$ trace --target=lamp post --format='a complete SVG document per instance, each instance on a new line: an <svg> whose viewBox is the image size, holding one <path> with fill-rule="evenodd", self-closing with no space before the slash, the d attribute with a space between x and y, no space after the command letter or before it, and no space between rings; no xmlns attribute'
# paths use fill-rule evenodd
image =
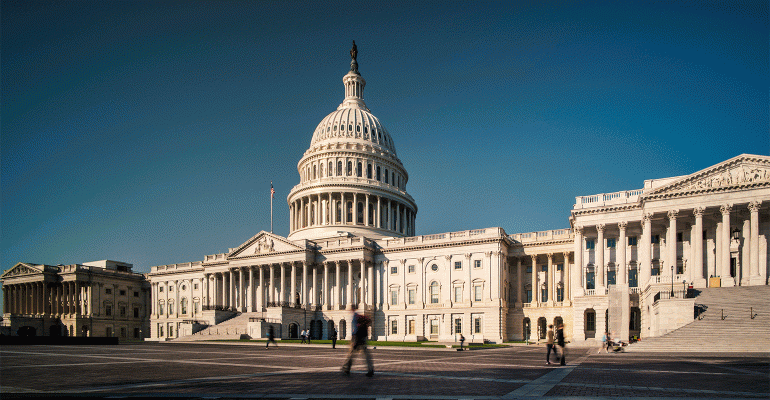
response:
<svg viewBox="0 0 770 400"><path fill-rule="evenodd" d="M671 268L671 298L674 298L674 287L673 289L674 281L674 265L672 265Z"/></svg>
<svg viewBox="0 0 770 400"><path fill-rule="evenodd" d="M687 291L686 280L683 280L683 298L687 298Z"/></svg>

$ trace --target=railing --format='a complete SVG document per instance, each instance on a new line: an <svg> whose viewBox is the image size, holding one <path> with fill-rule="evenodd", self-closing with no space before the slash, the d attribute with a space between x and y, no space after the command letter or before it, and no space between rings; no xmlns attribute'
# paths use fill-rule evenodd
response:
<svg viewBox="0 0 770 400"><path fill-rule="evenodd" d="M630 293L637 294L641 294L642 292L641 288L637 287L630 287L629 289Z"/></svg>
<svg viewBox="0 0 770 400"><path fill-rule="evenodd" d="M587 196L577 196L573 209L578 209L587 208L617 204L636 203L641 195L643 194L643 189L635 189L637 190L624 191L609 193L605 193Z"/></svg>
<svg viewBox="0 0 770 400"><path fill-rule="evenodd" d="M558 230L553 230L534 232L522 233L509 235L509 238L514 241L523 243L540 241L560 239L571 239L571 229L556 229Z"/></svg>
<svg viewBox="0 0 770 400"><path fill-rule="evenodd" d="M283 320L279 319L271 318L253 317L249 317L249 322L259 322L274 323L281 324Z"/></svg>
<svg viewBox="0 0 770 400"><path fill-rule="evenodd" d="M234 307L228 307L217 305L211 306L207 306L206 305L202 306L202 311L224 311L237 312L238 310Z"/></svg>
<svg viewBox="0 0 770 400"><path fill-rule="evenodd" d="M660 300L666 300L675 298L682 299L687 298L687 290L678 290L672 291L668 291L661 291L654 295L653 302L656 302Z"/></svg>
<svg viewBox="0 0 770 400"><path fill-rule="evenodd" d="M444 241L449 241L453 239L469 238L475 236L501 234L502 230L488 229L478 229L474 230L470 230L437 234L419 236L387 239L378 242L384 245L384 247L397 246L401 246L408 243L411 244Z"/></svg>

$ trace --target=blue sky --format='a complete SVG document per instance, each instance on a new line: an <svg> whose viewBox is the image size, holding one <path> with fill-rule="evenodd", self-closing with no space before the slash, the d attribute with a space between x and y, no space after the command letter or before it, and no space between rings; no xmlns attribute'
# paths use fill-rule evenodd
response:
<svg viewBox="0 0 770 400"><path fill-rule="evenodd" d="M2 83L1 121L2 270L20 261L63 265L109 258L134 263L136 271L145 272L153 265L201 260L204 255L224 252L269 227L269 191L271 179L277 191L274 212L276 234L288 235L287 193L300 180L295 166L309 145L315 126L343 100L342 76L348 71L351 40L358 44L359 71L367 81L366 104L390 131L410 178L407 188L418 204L417 234L426 234L498 226L510 233L566 228L575 196L642 188L643 180L688 174L743 153L766 154L770 151L768 1L526 2L254 2L2 1L0 71Z"/></svg>

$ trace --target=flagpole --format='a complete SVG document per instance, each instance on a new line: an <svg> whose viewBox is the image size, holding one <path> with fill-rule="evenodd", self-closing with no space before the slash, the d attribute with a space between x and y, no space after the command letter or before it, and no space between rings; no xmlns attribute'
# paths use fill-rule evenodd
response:
<svg viewBox="0 0 770 400"><path fill-rule="evenodd" d="M272 181L271 182L271 188L270 207L270 218L271 226L270 233L273 233L273 201L274 191Z"/></svg>

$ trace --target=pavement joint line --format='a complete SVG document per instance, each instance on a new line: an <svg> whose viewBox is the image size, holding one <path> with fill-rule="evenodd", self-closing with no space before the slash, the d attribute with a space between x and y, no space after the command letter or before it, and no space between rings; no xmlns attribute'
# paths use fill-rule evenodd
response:
<svg viewBox="0 0 770 400"><path fill-rule="evenodd" d="M711 394L733 395L757 397L770 397L770 393L766 392L744 392L720 390L701 389L675 388L668 387L664 388L660 387L640 386L612 385L599 384L581 383L569 383L561 382L557 386L585 387L611 389L639 390L646 391L667 391L683 393L692 392L692 393Z"/></svg>
<svg viewBox="0 0 770 400"><path fill-rule="evenodd" d="M563 380L568 375L591 355L594 349L588 349L585 354L576 361L562 368L557 368L526 384L503 396L502 399L510 399L520 397L542 397Z"/></svg>

